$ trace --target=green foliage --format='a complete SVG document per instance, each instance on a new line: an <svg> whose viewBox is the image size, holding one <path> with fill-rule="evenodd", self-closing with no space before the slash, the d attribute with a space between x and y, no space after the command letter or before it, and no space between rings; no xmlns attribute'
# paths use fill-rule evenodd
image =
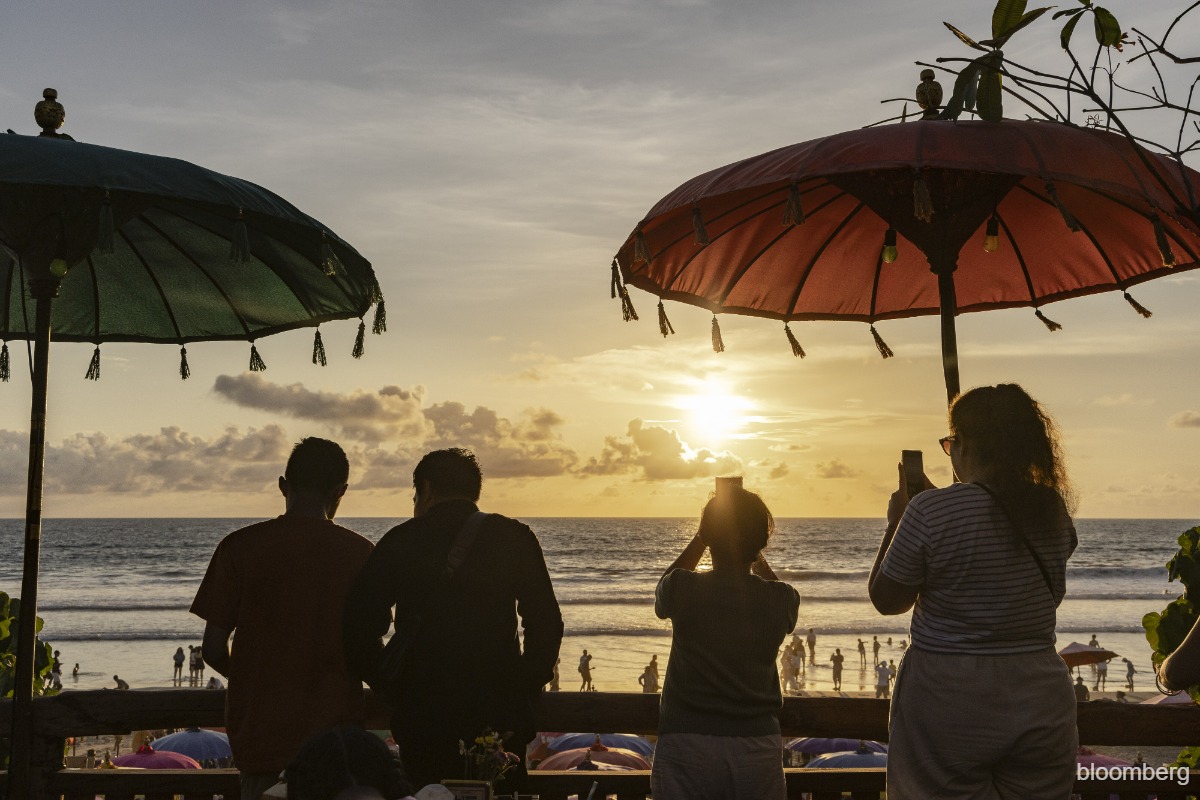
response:
<svg viewBox="0 0 1200 800"><path fill-rule="evenodd" d="M0 591L0 698L11 698L14 692L17 649L18 620L20 608L20 600ZM52 646L38 638L35 643L35 667L33 683L33 692L35 696L57 694L57 690L45 688L46 681L51 671L53 652ZM8 743L6 739L0 741L0 769L7 768L9 758ZM40 617L35 620L35 632L41 632L44 622Z"/></svg>
<svg viewBox="0 0 1200 800"><path fill-rule="evenodd" d="M997 0L992 17L991 38L977 41L950 23L943 23L958 39L971 48L986 53L967 64L959 73L952 95L939 115L939 119L956 119L965 111L975 111L983 120L998 121L1002 118L1004 56L1001 49L1015 33L1028 26L1053 8L1048 6L1026 11L1027 0ZM1056 12L1052 18L1069 17L1060 35L1061 44L1066 50L1079 19L1089 11L1093 14L1097 41L1100 46L1121 48L1125 38L1115 17L1106 9L1092 5L1091 0L1079 0L1082 7Z"/></svg>
<svg viewBox="0 0 1200 800"><path fill-rule="evenodd" d="M1156 669L1166 657L1176 650L1200 617L1200 608L1191 598L1200 599L1200 525L1184 532L1178 539L1179 549L1166 565L1170 581L1180 580L1184 587L1184 594L1173 601L1161 612L1150 612L1143 617L1142 624L1152 651L1152 660ZM1200 746L1184 749L1179 755L1176 764L1197 768L1200 763ZM1188 687L1189 696L1200 703L1200 685Z"/></svg>

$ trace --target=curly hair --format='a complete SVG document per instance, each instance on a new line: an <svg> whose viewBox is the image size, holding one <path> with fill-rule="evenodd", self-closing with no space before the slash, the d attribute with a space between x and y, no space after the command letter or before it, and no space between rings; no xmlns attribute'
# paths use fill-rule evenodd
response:
<svg viewBox="0 0 1200 800"><path fill-rule="evenodd" d="M377 789L385 800L397 800L412 793L412 788L405 776L400 760L377 736L360 728L346 725L321 731L306 741L285 771L288 800L332 800L340 791L353 786L368 786Z"/></svg>
<svg viewBox="0 0 1200 800"><path fill-rule="evenodd" d="M956 399L949 412L950 433L966 442L986 469L989 486L995 491L1007 513L1018 523L1031 527L1051 525L1064 507L1073 514L1075 507L1075 495L1066 473L1058 430L1052 419L1024 389L1015 383L974 388Z"/></svg>

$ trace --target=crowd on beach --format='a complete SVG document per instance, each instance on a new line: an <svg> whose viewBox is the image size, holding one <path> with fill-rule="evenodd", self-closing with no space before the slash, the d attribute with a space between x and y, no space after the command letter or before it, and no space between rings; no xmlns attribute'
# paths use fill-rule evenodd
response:
<svg viewBox="0 0 1200 800"><path fill-rule="evenodd" d="M481 778L509 793L524 785L526 765L517 756L536 735L536 702L541 691L560 691L562 618L538 539L518 520L480 511L482 468L471 452L456 448L427 453L414 468L413 518L389 530L376 545L333 521L348 484L349 463L339 445L310 437L296 445L277 484L286 508L282 516L233 532L218 544L190 610L206 622L202 646L176 650L174 684L183 685L182 664L189 662L189 686L201 685L205 663L228 680L226 723L245 798L257 798L282 779L289 798L330 800L352 786L357 796L395 800L443 779ZM958 482L938 489L922 474L916 486L902 466L867 587L871 603L882 616L913 612L908 638L857 640L858 670L875 676L875 697L890 698L888 800L936 797L1067 798L1071 793L1079 744L1074 715L1089 689L1054 650L1056 613L1066 591L1066 565L1076 545L1071 491L1052 420L1020 386L1009 384L973 389L953 401L948 435L939 440ZM651 783L655 800L780 800L786 796L779 717L784 695L801 692L803 674L818 667L816 630L796 631L801 596L775 574L764 553L775 526L765 502L735 479L719 479L692 538L663 573L654 592L654 614L672 624L671 653L661 682L656 655L636 679L643 692L662 693ZM1179 688L1200 682L1200 633L1194 631L1158 673L1164 686ZM386 701L398 756L362 730L364 682ZM591 652L578 656L579 691L594 691ZM825 659L839 691L847 657L837 646ZM1108 664L1094 665L1093 686L1104 688ZM1135 670L1127 658L1127 687L1132 691ZM707 553L712 569L697 569Z"/></svg>

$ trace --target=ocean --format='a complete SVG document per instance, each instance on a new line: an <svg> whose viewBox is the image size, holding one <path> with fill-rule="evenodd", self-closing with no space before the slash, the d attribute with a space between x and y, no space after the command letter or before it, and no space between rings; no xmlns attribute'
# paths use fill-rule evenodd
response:
<svg viewBox="0 0 1200 800"><path fill-rule="evenodd" d="M255 520L233 519L52 519L44 522L38 614L46 621L42 636L62 653L65 688L94 689L112 685L116 674L136 688L170 687L175 648L200 643L203 623L187 611L216 543L227 533ZM560 666L563 691L579 688L575 666L583 648L592 653L595 685L600 691L639 691L637 679L652 654L665 666L670 650L670 625L653 614L653 590L658 577L695 532L696 519L527 518L540 539L567 625ZM802 599L798 630L816 629L818 665L807 670L805 690L831 691L829 656L839 647L848 657L844 690L870 690L874 673L854 668L857 638L885 641L881 657L899 659L909 616L881 617L867 599L866 580L885 523L880 519L779 519L767 556L778 576L798 588ZM1102 645L1134 661L1137 693L1154 692L1149 649L1139 624L1144 613L1160 610L1182 590L1168 581L1164 564L1175 551L1178 534L1195 524L1189 520L1078 519L1079 547L1068 566L1068 594L1058 613L1058 646L1096 636ZM19 595L23 521L0 521L0 590ZM375 541L401 519L352 518L337 520ZM1110 691L1123 681L1123 663L1110 666ZM78 677L70 676L74 663L81 665Z"/></svg>

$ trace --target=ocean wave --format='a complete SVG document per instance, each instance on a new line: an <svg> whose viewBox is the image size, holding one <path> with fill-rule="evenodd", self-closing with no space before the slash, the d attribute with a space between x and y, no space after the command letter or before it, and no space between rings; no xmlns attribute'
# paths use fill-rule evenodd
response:
<svg viewBox="0 0 1200 800"><path fill-rule="evenodd" d="M646 594L623 596L597 597L558 597L559 605L653 605L654 601L653 592Z"/></svg>
<svg viewBox="0 0 1200 800"><path fill-rule="evenodd" d="M865 581L870 575L868 570L828 571L810 570L791 570L783 569L776 572L781 579L798 581L817 580Z"/></svg>
<svg viewBox="0 0 1200 800"><path fill-rule="evenodd" d="M99 612L110 613L156 611L176 611L187 612L190 606L186 603L164 604L144 604L128 603L118 604L60 603L49 603L38 606L38 613L49 612Z"/></svg>
<svg viewBox="0 0 1200 800"><path fill-rule="evenodd" d="M113 643L118 642L177 641L191 641L200 639L202 635L202 630L182 631L115 632L98 632L94 631L78 632L53 632L42 635L49 641L54 643L70 641L93 641Z"/></svg>

